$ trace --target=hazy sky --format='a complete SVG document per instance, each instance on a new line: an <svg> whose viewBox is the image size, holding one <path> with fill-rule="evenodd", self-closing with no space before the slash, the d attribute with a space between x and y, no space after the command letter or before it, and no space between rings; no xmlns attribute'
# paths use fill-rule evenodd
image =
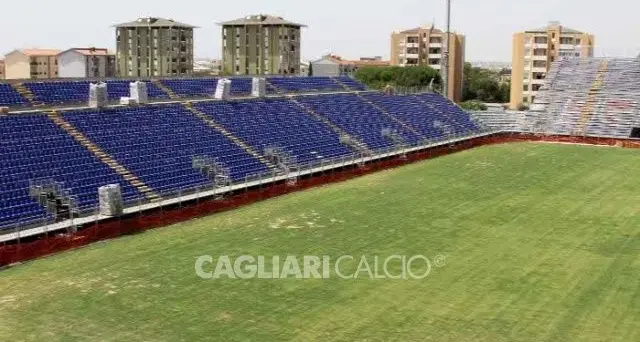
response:
<svg viewBox="0 0 640 342"><path fill-rule="evenodd" d="M377 55L388 57L390 33L395 30L407 29L435 22L436 26L445 27L445 0L322 0L318 1L282 0L226 0L220 3L215 0L94 0L23 0L19 1L2 1L0 27L0 53L4 54L16 48L37 47L62 49L77 46L90 46L115 48L113 24L130 21L143 16L156 16L170 18L200 27L195 34L195 51L197 57L220 57L220 29L215 23L258 13L275 14L292 21L308 24L302 35L302 53L304 59L314 59L329 51L350 58ZM510 61L512 33L546 25L548 21L556 20L569 27L596 34L597 56L636 56L640 51L640 1L634 0L452 0L452 29L467 36L466 60Z"/></svg>

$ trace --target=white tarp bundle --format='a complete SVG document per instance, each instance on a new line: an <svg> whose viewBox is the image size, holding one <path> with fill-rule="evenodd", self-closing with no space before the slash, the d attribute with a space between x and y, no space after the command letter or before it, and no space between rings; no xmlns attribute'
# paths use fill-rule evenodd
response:
<svg viewBox="0 0 640 342"><path fill-rule="evenodd" d="M136 81L130 83L130 94L129 98L133 100L135 103L142 104L148 104L148 93L147 86L145 82Z"/></svg>
<svg viewBox="0 0 640 342"><path fill-rule="evenodd" d="M120 216L123 212L123 205L122 200L121 189L119 184L111 184L109 185L103 186L98 189L99 195L99 206L101 215L110 216Z"/></svg>
<svg viewBox="0 0 640 342"><path fill-rule="evenodd" d="M217 99L226 99L230 97L231 85L231 80L223 78L218 81L216 89L214 96Z"/></svg>
<svg viewBox="0 0 640 342"><path fill-rule="evenodd" d="M252 80L252 96L255 97L264 97L266 94L266 82L265 78L254 77Z"/></svg>
<svg viewBox="0 0 640 342"><path fill-rule="evenodd" d="M89 95L89 107L94 108L103 107L108 104L108 97L107 84L103 82L95 84L93 83L90 84Z"/></svg>

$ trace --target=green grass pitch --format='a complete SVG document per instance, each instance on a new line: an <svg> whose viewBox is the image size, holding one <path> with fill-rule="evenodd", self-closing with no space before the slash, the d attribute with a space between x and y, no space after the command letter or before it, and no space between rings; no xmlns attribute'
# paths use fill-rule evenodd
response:
<svg viewBox="0 0 640 342"><path fill-rule="evenodd" d="M567 145L520 143L478 148L333 185L312 189L248 206L238 210L93 245L0 271L0 341L491 341L640 341L640 150ZM431 258L442 254L446 261L422 280L372 279L230 279L202 280L194 274L195 257L206 255L363 255L422 254Z"/></svg>

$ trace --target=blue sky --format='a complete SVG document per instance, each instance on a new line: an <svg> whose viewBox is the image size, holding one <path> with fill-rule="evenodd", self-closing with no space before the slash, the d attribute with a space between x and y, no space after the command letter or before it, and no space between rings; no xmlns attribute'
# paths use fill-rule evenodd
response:
<svg viewBox="0 0 640 342"><path fill-rule="evenodd" d="M303 33L302 55L306 59L313 59L329 51L350 58L377 55L388 56L390 33L395 30L406 29L435 22L436 26L444 26L445 0L397 0L393 1L353 0L296 1L292 0L255 0L225 1L226 5L221 5L215 0L109 0L105 1L67 0L24 0L3 2L0 24L0 55L17 48L35 47L64 49L75 46L115 47L113 24L130 21L142 16L156 16L170 18L201 27L196 31L195 48L197 57L220 57L220 28L214 23L256 13L274 14L309 26ZM510 61L512 33L546 25L547 21L557 20L566 26L596 34L596 56L636 56L640 51L640 2L629 0L592 1L583 0L452 0L452 29L467 35L466 60Z"/></svg>

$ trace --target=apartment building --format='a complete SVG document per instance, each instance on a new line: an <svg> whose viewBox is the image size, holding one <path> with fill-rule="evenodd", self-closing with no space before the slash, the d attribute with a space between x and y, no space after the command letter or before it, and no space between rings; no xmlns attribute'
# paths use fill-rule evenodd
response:
<svg viewBox="0 0 640 342"><path fill-rule="evenodd" d="M301 30L305 25L289 21L277 16L258 14L230 21L219 23L222 27L222 70L225 75L264 75L269 74L300 75L300 62Z"/></svg>
<svg viewBox="0 0 640 342"><path fill-rule="evenodd" d="M4 59L0 59L0 79L5 79L5 68Z"/></svg>
<svg viewBox="0 0 640 342"><path fill-rule="evenodd" d="M58 56L58 76L62 78L107 78L116 76L116 68L115 55L111 53L105 48L98 48L90 47L88 48L74 48L63 51Z"/></svg>
<svg viewBox="0 0 640 342"><path fill-rule="evenodd" d="M57 56L60 51L52 49L26 49L22 50L15 50L5 55L5 79L46 79L58 77L58 63Z"/></svg>
<svg viewBox="0 0 640 342"><path fill-rule="evenodd" d="M543 84L551 63L561 58L578 58L593 57L595 40L593 35L563 26L558 22L550 22L547 26L513 34L512 70L511 85L511 97L510 106L513 110L523 104L529 104L533 102L538 90Z"/></svg>
<svg viewBox="0 0 640 342"><path fill-rule="evenodd" d="M193 44L194 31L196 27L169 19L146 17L131 22L115 25L116 31L116 73L122 77L178 76L193 74L194 57Z"/></svg>
<svg viewBox="0 0 640 342"><path fill-rule="evenodd" d="M432 26L430 27L418 27L413 29L397 32L393 32L391 36L391 65L398 66L429 66L444 73L444 59L445 45L449 36L449 89L446 90L447 97L457 102L461 101L462 97L462 90L463 74L465 58L465 36L454 33L447 33Z"/></svg>
<svg viewBox="0 0 640 342"><path fill-rule="evenodd" d="M328 54L318 60L311 62L312 76L326 76L330 77L339 76L351 76L355 74L359 68L369 66L388 66L390 65L389 61L384 61L381 56L371 57L362 57L358 60L348 60L336 55Z"/></svg>

